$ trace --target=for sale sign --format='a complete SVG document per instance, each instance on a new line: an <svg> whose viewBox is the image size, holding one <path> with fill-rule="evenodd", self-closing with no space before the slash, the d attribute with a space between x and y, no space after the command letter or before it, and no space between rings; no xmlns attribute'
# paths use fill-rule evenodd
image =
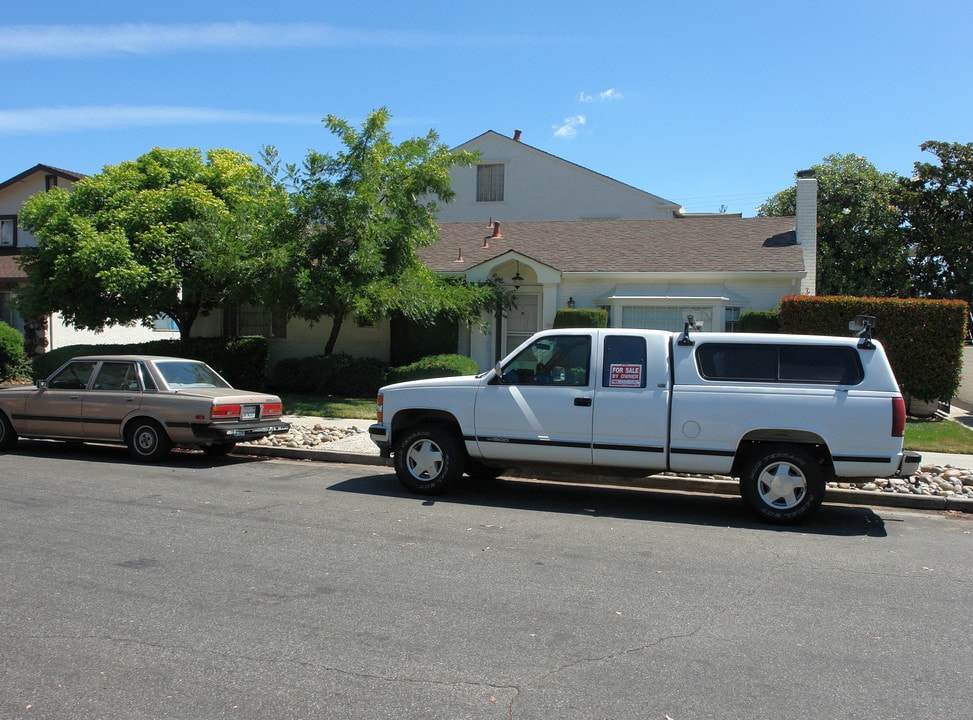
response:
<svg viewBox="0 0 973 720"><path fill-rule="evenodd" d="M609 387L635 387L637 388L642 386L642 366L639 364L611 364L610 368Z"/></svg>

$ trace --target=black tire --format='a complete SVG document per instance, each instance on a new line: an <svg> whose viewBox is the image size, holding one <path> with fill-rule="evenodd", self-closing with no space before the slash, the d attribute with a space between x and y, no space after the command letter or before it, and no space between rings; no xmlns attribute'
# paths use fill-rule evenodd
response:
<svg viewBox="0 0 973 720"><path fill-rule="evenodd" d="M126 443L130 456L134 459L141 462L156 462L166 457L172 446L171 440L158 422L144 417L132 421L126 430Z"/></svg>
<svg viewBox="0 0 973 720"><path fill-rule="evenodd" d="M236 442L230 442L228 443L220 443L202 446L202 451L207 455L213 457L224 457L236 448Z"/></svg>
<svg viewBox="0 0 973 720"><path fill-rule="evenodd" d="M396 444L393 462L397 477L404 486L413 492L430 495L443 494L463 475L465 460L465 452L461 448L455 435L441 426L430 425L416 427L405 432Z"/></svg>
<svg viewBox="0 0 973 720"><path fill-rule="evenodd" d="M792 524L805 519L815 512L822 503L826 486L822 470L816 458L800 446L778 445L768 447L748 463L740 480L740 491L745 502L752 511L763 520L778 524Z"/></svg>
<svg viewBox="0 0 973 720"><path fill-rule="evenodd" d="M18 439L18 436L6 414L0 411L0 451L8 450L14 447Z"/></svg>

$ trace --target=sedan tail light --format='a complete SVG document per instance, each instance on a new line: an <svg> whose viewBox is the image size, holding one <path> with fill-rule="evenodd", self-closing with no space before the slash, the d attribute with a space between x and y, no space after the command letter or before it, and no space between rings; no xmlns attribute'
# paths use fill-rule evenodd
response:
<svg viewBox="0 0 973 720"><path fill-rule="evenodd" d="M237 404L226 404L224 405L214 405L211 410L210 416L215 419L240 418L242 411L241 405Z"/></svg>
<svg viewBox="0 0 973 720"><path fill-rule="evenodd" d="M282 403L279 402L275 403L264 403L261 407L261 417L275 416L279 416L283 414L283 408Z"/></svg>

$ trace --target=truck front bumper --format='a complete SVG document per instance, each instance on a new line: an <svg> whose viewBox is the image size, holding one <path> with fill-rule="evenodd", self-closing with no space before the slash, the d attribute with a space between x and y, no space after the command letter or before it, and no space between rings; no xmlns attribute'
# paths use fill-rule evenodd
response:
<svg viewBox="0 0 973 720"><path fill-rule="evenodd" d="M382 424L374 424L369 427L369 437L378 447L380 452L380 456L384 458L391 458L391 435L390 428Z"/></svg>

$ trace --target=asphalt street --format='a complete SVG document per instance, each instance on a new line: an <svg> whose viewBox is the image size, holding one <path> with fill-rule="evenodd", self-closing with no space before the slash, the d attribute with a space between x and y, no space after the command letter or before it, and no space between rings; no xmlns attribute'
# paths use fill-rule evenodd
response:
<svg viewBox="0 0 973 720"><path fill-rule="evenodd" d="M159 466L132 465L122 449L24 442L0 459L0 718L193 718L586 718L869 718L967 717L973 700L973 518L965 514L826 505L808 524L788 529L755 524L736 498L508 480L472 486L445 500L408 496L387 468L248 457L213 458L181 451Z"/></svg>

